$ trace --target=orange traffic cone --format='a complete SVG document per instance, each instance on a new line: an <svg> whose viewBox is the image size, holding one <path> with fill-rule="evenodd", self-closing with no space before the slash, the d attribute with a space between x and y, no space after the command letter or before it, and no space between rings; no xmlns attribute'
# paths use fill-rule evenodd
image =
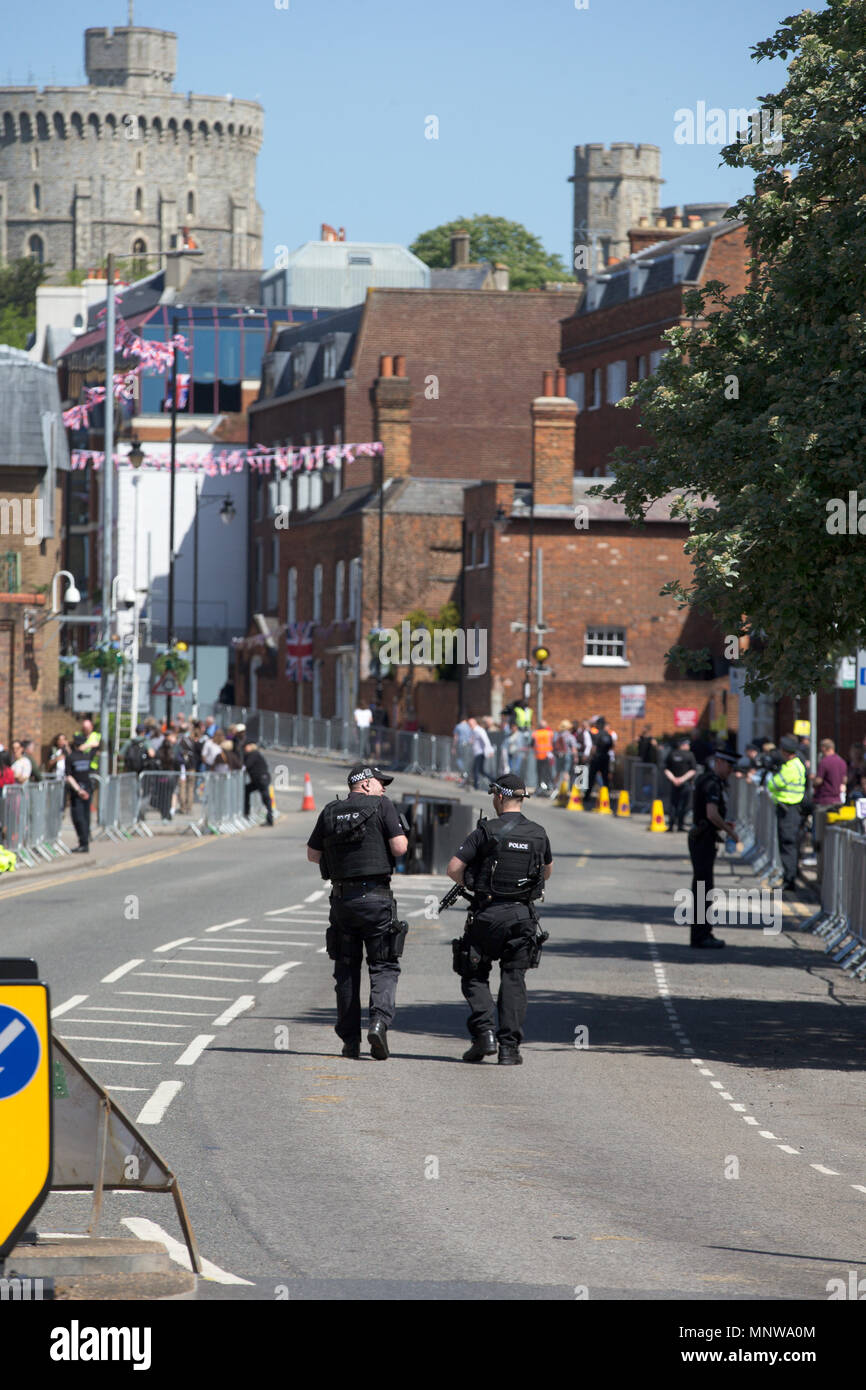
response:
<svg viewBox="0 0 866 1390"><path fill-rule="evenodd" d="M567 807L570 795L569 784L567 776L564 776L561 780L556 799L556 805L559 807Z"/></svg>
<svg viewBox="0 0 866 1390"><path fill-rule="evenodd" d="M310 774L305 774L304 789L304 794L301 807L301 811L312 811L316 810L313 796L313 792Z"/></svg>
<svg viewBox="0 0 866 1390"><path fill-rule="evenodd" d="M612 815L608 788L602 783L599 794L598 802L595 809L597 814L601 814Z"/></svg>
<svg viewBox="0 0 866 1390"><path fill-rule="evenodd" d="M620 790L618 797L616 815L622 817L630 817L630 805L629 794L627 790Z"/></svg>
<svg viewBox="0 0 866 1390"><path fill-rule="evenodd" d="M580 811L584 810L582 797L576 780L572 786L570 796L566 808L569 811Z"/></svg>
<svg viewBox="0 0 866 1390"><path fill-rule="evenodd" d="M659 799L655 799L652 804L651 820L648 829L654 832L666 832L666 825L662 801Z"/></svg>

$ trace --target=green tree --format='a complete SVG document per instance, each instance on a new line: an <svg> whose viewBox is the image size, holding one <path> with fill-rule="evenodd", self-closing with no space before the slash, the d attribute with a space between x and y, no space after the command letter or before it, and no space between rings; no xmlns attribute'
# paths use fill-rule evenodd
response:
<svg viewBox="0 0 866 1390"><path fill-rule="evenodd" d="M19 348L25 348L28 336L35 330L36 314L36 290L45 278L45 268L33 258L22 258L0 268L0 343Z"/></svg>
<svg viewBox="0 0 866 1390"><path fill-rule="evenodd" d="M669 348L655 377L633 386L625 408L638 404L652 444L614 451L615 483L594 490L622 503L635 522L653 501L674 492L676 512L690 520L691 589L667 585L683 604L712 612L726 636L751 639L743 658L748 693L803 694L831 681L837 658L866 643L866 501L853 529L840 529L840 504L866 480L866 169L862 153L866 130L866 3L830 0L825 10L789 16L774 36L754 47L752 57L791 59L784 89L760 99L768 119L754 124L746 139L721 151L725 164L754 169L754 192L736 204L752 249L752 279L747 293L732 297L718 281L685 295L690 324L667 332ZM781 130L781 139L766 139L769 125Z"/></svg>
<svg viewBox="0 0 866 1390"><path fill-rule="evenodd" d="M540 240L521 224L497 217L477 215L470 218L459 218L420 234L409 249L431 268L446 268L451 266L451 237L454 232L465 229L470 235L469 258L474 262L485 260L493 264L502 263L508 266L510 273L510 288L517 291L543 287L546 281L574 281L574 277L557 255L547 253Z"/></svg>

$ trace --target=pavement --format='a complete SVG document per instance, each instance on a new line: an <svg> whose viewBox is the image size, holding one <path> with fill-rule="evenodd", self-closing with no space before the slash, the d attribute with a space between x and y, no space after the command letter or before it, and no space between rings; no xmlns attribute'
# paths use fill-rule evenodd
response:
<svg viewBox="0 0 866 1390"><path fill-rule="evenodd" d="M388 1063L344 1060L335 1034L331 967L324 953L326 888L303 852L315 816L298 810L304 771L311 771L317 809L345 786L345 765L271 751L290 787L278 789L278 824L227 837L95 846L91 858L8 876L0 893L17 901L2 917L3 954L35 956L52 992L56 1031L143 1131L178 1176L205 1266L199 1299L624 1301L827 1300L828 1281L866 1273L860 1242L866 1192L862 1131L866 985L847 979L801 925L815 904L788 902L778 932L757 923L716 928L728 943L724 952L691 951L674 894L690 884L685 835L648 833L646 817L621 820L530 801L530 813L548 827L556 864L540 914L550 935L539 970L531 972L523 1067L466 1066L466 1007L451 969L450 940L463 929L463 909L435 912L448 881L426 875L395 875L397 902L410 925ZM100 1234L162 1243L178 1269L187 1257L169 1196L125 1191L106 1194ZM84 1231L91 1206L87 1195L51 1193L36 1225L55 1239ZM415 790L458 797L488 811L491 800L431 778L397 776L391 795ZM755 887L754 877L721 860L717 887Z"/></svg>

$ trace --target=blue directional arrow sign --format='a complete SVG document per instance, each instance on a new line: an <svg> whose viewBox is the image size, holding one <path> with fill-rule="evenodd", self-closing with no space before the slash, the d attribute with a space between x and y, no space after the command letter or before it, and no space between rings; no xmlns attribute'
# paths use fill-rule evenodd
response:
<svg viewBox="0 0 866 1390"><path fill-rule="evenodd" d="M38 1033L28 1017L12 1007L0 1004L0 1100L12 1097L27 1087L37 1071L41 1056L41 1045Z"/></svg>

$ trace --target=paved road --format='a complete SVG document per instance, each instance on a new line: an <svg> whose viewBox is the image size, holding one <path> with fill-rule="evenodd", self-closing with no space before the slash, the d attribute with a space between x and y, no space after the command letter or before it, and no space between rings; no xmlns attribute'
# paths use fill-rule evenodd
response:
<svg viewBox="0 0 866 1390"><path fill-rule="evenodd" d="M647 834L644 820L625 822L537 805L535 814L549 827L556 862L543 913L551 937L539 971L532 972L524 1067L464 1066L466 1009L450 964L450 939L462 929L459 908L434 919L429 907L446 883L414 875L397 879L400 907L411 923L389 1063L342 1060L333 1027L333 988L323 942L328 899L302 848L312 823L295 790L282 794L279 825L232 837L139 849L129 865L90 866L4 885L3 954L34 954L52 989L57 1031L145 1131L178 1174L209 1273L205 1298L594 1299L827 1299L827 1280L865 1274L862 1246L866 1177L862 1137L865 987L847 980L789 918L778 936L750 927L719 928L730 944L724 953L690 952L685 928L674 925L674 891L687 883L684 836ZM179 1236L169 1198L126 1192L107 1197L104 1233ZM41 1231L83 1230L87 1198L53 1194L39 1217ZM318 762L312 768L317 807L343 784L341 770ZM284 757L296 788L305 762ZM393 790L413 789L420 780L403 778Z"/></svg>

